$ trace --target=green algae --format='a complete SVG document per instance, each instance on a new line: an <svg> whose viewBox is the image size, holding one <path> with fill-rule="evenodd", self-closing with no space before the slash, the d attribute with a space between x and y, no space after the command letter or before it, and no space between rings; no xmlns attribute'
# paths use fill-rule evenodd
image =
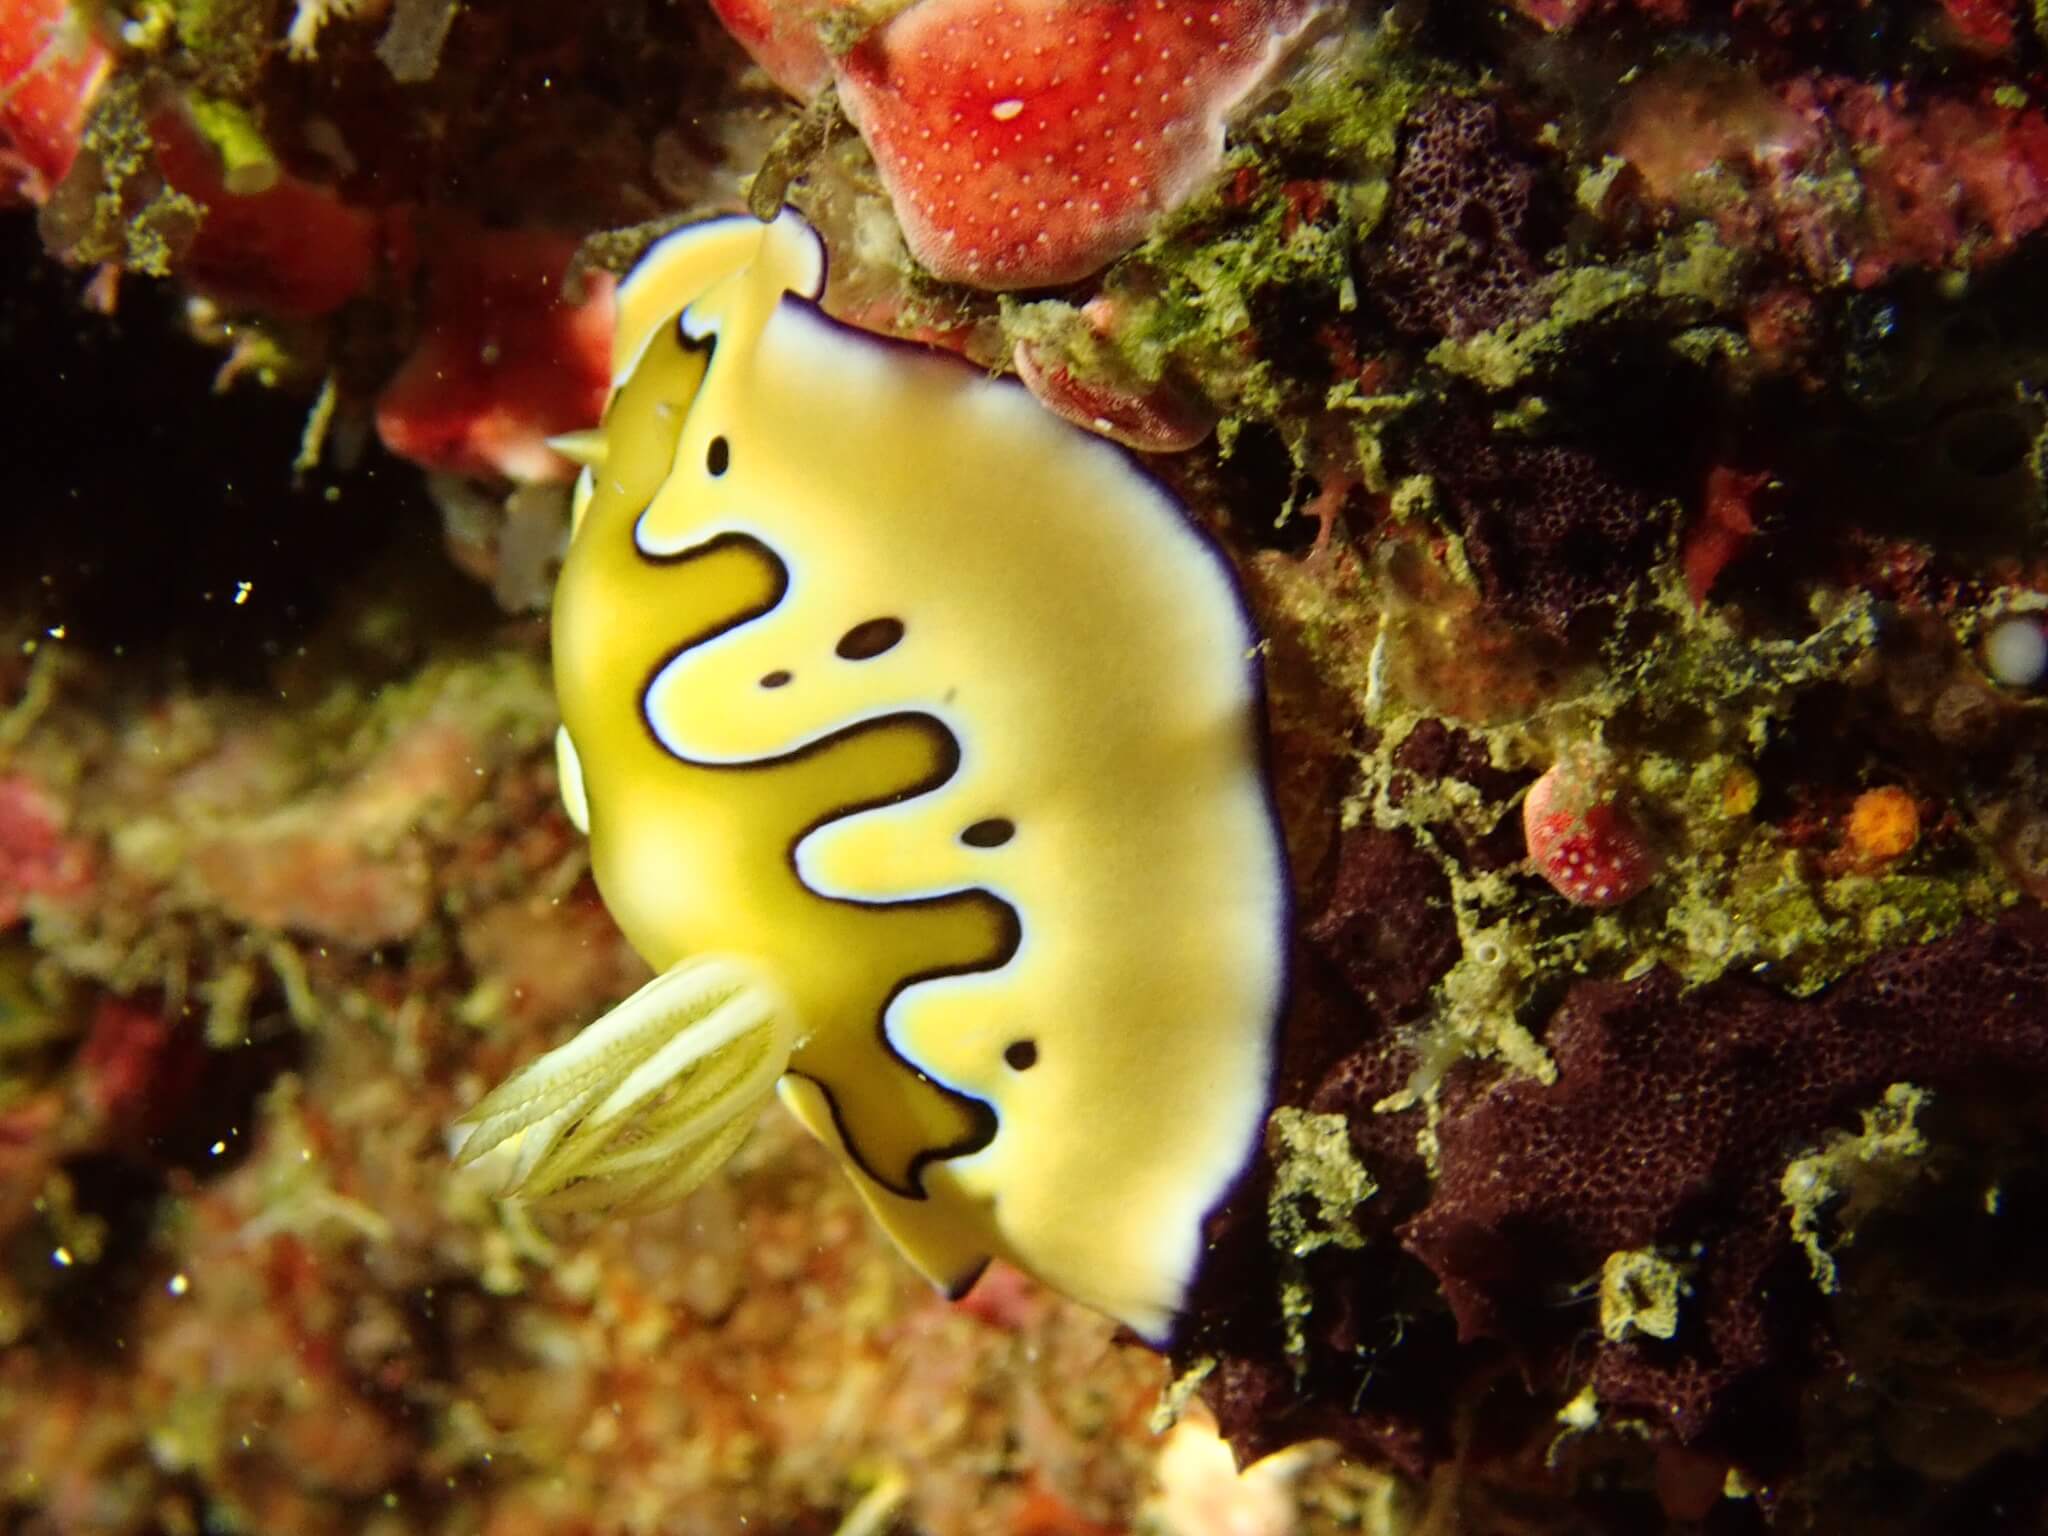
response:
<svg viewBox="0 0 2048 1536"><path fill-rule="evenodd" d="M1816 1284L1827 1294L1840 1289L1835 1253L1852 1243L1860 1221L1926 1173L1930 1144L1919 1123L1932 1098L1925 1090L1904 1082L1889 1086L1879 1104L1861 1111L1861 1131L1833 1133L1819 1148L1791 1160L1780 1183L1793 1236L1805 1252ZM1837 1231L1831 1247L1822 1239L1830 1227Z"/></svg>
<svg viewBox="0 0 2048 1536"><path fill-rule="evenodd" d="M1941 938L1968 920L2001 912L2016 896L1979 837L1954 835L1872 867L1809 845L1758 814L1759 763L1814 689L1869 688L1880 670L1881 611L1861 592L1817 598L1808 632L1791 638L1743 633L1720 608L1695 609L1670 563L1623 610L1602 648L1601 667L1563 668L1519 706L1492 714L1418 696L1399 659L1433 634L1460 637L1454 551L1441 547L1430 559L1401 539L1382 549L1378 581L1267 580L1304 649L1380 734L1356 761L1361 780L1344 817L1401 833L1436 860L1449 885L1460 955L1436 985L1433 1014L1407 1038L1416 1060L1408 1085L1376 1107L1385 1112L1425 1108L1420 1150L1431 1155L1439 1085L1460 1061L1486 1058L1540 1082L1555 1071L1535 1032L1564 977L1640 975L1663 964L1694 986L1737 972L1806 997L1884 952ZM1618 773L1616 791L1638 810L1664 860L1657 882L1636 900L1608 910L1575 909L1513 871L1470 870L1439 834L1453 827L1468 844L1486 840L1519 805L1457 778L1418 779L1395 766L1410 731L1438 719L1476 736L1496 769L1540 767L1568 742L1605 739ZM1464 684L1511 665L1468 639L1449 639ZM1403 603L1421 604L1430 626L1401 619ZM1359 634L1377 635L1361 658Z"/></svg>
<svg viewBox="0 0 2048 1536"><path fill-rule="evenodd" d="M1275 1176L1267 1200L1268 1240L1282 1257L1278 1308L1284 1334L1283 1351L1298 1373L1306 1368L1307 1346L1306 1325L1313 1312L1314 1296L1302 1261L1325 1247L1356 1251L1367 1244L1354 1219L1355 1210L1378 1191L1378 1184L1355 1155L1346 1118L1339 1114L1315 1114L1285 1105L1274 1110L1268 1121L1268 1143Z"/></svg>
<svg viewBox="0 0 2048 1536"><path fill-rule="evenodd" d="M1463 340L1445 339L1430 350L1428 361L1454 376L1466 378L1490 391L1504 391L1518 386L1533 370L1539 360L1560 355L1572 333L1585 326L1610 320L1652 291L1649 282L1639 274L1625 270L1592 266L1576 268L1553 280L1546 312L1534 322L1511 321Z"/></svg>
<svg viewBox="0 0 2048 1536"><path fill-rule="evenodd" d="M165 184L156 166L144 88L132 81L115 79L102 91L81 139L80 162L42 212L45 241L75 264L114 263L129 271L156 277L169 276L176 254L187 244L205 217L205 205Z"/></svg>
<svg viewBox="0 0 2048 1536"><path fill-rule="evenodd" d="M44 962L26 942L0 938L0 1113L32 1096L40 1080L39 1069L52 1050L76 1038L83 1026L68 983L56 968Z"/></svg>
<svg viewBox="0 0 2048 1536"><path fill-rule="evenodd" d="M1822 608L1816 629L1797 640L1740 637L1712 608L1700 614L1668 583L1657 600L1669 621L1645 644L1639 635L1610 642L1608 675L1598 693L1582 701L1595 719L1618 721L1625 736L1644 743L1663 738L1671 745L1640 750L1636 778L1673 852L1654 895L1620 910L1609 942L1591 944L1586 957L1652 956L1697 985L1740 965L1795 995L1809 995L1884 950L1940 938L1971 916L1992 916L2012 899L1988 860L1968 850L1939 862L1915 855L1883 868L1831 872L1731 801L1729 788L1754 777L1751 763L1770 743L1804 691L1857 674L1875 662L1880 618L1866 594L1841 597Z"/></svg>
<svg viewBox="0 0 2048 1536"><path fill-rule="evenodd" d="M836 84L828 83L778 135L746 188L748 211L764 222L774 218L787 200L791 184L810 169L838 132L852 132L840 108Z"/></svg>
<svg viewBox="0 0 2048 1536"><path fill-rule="evenodd" d="M1104 274L1099 287L1117 315L1109 332L1083 343L1083 364L1153 383L1183 378L1221 414L1217 443L1227 458L1247 425L1258 423L1278 430L1299 468L1312 461L1311 425L1326 407L1349 408L1325 395L1346 385L1315 384L1248 343L1284 313L1313 328L1357 309L1356 256L1384 214L1400 124L1422 88L1397 67L1390 33L1360 31L1329 58L1300 74L1238 126L1220 178ZM1070 303L1004 301L1005 339L1033 339L1087 329ZM1370 419L1360 424L1360 458L1379 459Z"/></svg>
<svg viewBox="0 0 2048 1536"><path fill-rule="evenodd" d="M1275 1174L1268 1198L1268 1225L1274 1245L1298 1260L1327 1246L1356 1250L1366 1241L1355 1225L1352 1213L1378 1190L1377 1182L1358 1160L1351 1145L1347 1120L1340 1114L1313 1114L1285 1105L1275 1110L1268 1122Z"/></svg>
<svg viewBox="0 0 2048 1536"><path fill-rule="evenodd" d="M581 285L589 273L598 272L624 277L656 241L690 221L686 215L667 215L662 217L619 228L596 231L584 237L572 257L564 276L564 294L572 301L578 300L583 291Z"/></svg>
<svg viewBox="0 0 2048 1536"><path fill-rule="evenodd" d="M1627 265L1577 264L1545 280L1543 310L1533 317L1511 319L1467 338L1446 338L1431 349L1427 361L1449 374L1496 393L1522 387L1571 354L1585 331L1633 318L1654 305L1660 312L1726 314L1739 309L1750 260L1724 243L1710 225L1700 222L1660 241L1653 251ZM1682 357L1696 363L1733 345L1746 352L1746 343L1724 327L1696 326L1678 333L1669 345Z"/></svg>
<svg viewBox="0 0 2048 1536"><path fill-rule="evenodd" d="M195 94L186 101L198 128L221 155L223 186L235 195L257 195L275 185L282 171L254 116L237 102Z"/></svg>
<svg viewBox="0 0 2048 1536"><path fill-rule="evenodd" d="M1879 631L1877 608L1862 594L1835 601L1812 633L1795 641L1740 638L1713 610L1698 614L1668 585L1658 603L1671 621L1644 644L1639 633L1610 642L1609 671L1599 690L1578 704L1636 746L1634 784L1670 853L1655 890L1590 929L1579 953L1587 964L1659 960L1696 985L1740 967L1794 995L1809 995L1888 948L1940 938L1971 916L1992 916L2012 899L1985 859L1966 850L1940 860L1915 855L1883 868L1835 872L1748 813L1755 794L1753 766L1805 690L1850 676L1873 660Z"/></svg>
<svg viewBox="0 0 2048 1536"><path fill-rule="evenodd" d="M1798 856L1764 844L1729 868L1699 859L1673 873L1685 883L1670 901L1664 924L1669 941L1654 947L1657 956L1691 982L1705 982L1739 966L1794 996L1811 996L1866 961L1889 950L1939 939L1971 917L1993 915L2009 899L1989 880L1907 872L1816 879Z"/></svg>
<svg viewBox="0 0 2048 1536"><path fill-rule="evenodd" d="M395 1232L390 1221L373 1207L338 1190L321 1135L310 1125L303 1082L297 1074L286 1072L269 1088L258 1109L263 1131L253 1169L259 1213L243 1225L243 1234L252 1241L287 1232L325 1252L361 1243L378 1246L390 1243Z"/></svg>
<svg viewBox="0 0 2048 1536"><path fill-rule="evenodd" d="M1651 279L1657 298L1667 301L1695 301L1719 313L1738 312L1743 301L1751 260L1724 243L1710 225L1698 224L1658 243Z"/></svg>
<svg viewBox="0 0 2048 1536"><path fill-rule="evenodd" d="M1598 694L1580 700L1592 715L1611 716L1627 709L1657 723L1712 721L1717 737L1759 751L1789 712L1798 692L1822 682L1843 677L1875 652L1881 625L1875 600L1861 592L1816 598L1813 630L1797 638L1752 637L1738 632L1718 608L1695 609L1675 574L1666 567L1640 609L1655 616L1654 632L1646 637L1625 621L1605 643L1608 683Z"/></svg>
<svg viewBox="0 0 2048 1536"><path fill-rule="evenodd" d="M225 99L249 100L260 86L271 59L275 56L283 6L279 0L169 0L178 56L174 64L180 78L203 93Z"/></svg>
<svg viewBox="0 0 2048 1536"><path fill-rule="evenodd" d="M836 57L842 57L854 50L875 30L909 7L913 0L860 0L829 9L817 8L814 19L817 35L826 52Z"/></svg>

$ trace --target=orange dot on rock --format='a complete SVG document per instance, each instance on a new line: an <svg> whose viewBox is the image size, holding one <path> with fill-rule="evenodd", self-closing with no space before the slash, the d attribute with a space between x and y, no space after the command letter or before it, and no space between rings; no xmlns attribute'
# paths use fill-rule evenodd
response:
<svg viewBox="0 0 2048 1536"><path fill-rule="evenodd" d="M1884 786L1865 791L1856 798L1849 815L1847 830L1851 849L1861 858L1874 862L1888 862L1901 856L1914 846L1919 836L1920 818L1914 799L1906 790L1897 786Z"/></svg>

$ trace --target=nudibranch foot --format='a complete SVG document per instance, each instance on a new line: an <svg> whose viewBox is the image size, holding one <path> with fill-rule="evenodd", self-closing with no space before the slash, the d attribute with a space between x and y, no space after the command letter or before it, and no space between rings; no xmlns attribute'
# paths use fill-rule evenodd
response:
<svg viewBox="0 0 2048 1536"><path fill-rule="evenodd" d="M560 1208L650 1206L681 1198L710 1175L740 1145L799 1043L794 1011L754 967L731 956L687 959L651 982L567 1043L526 1065L475 1106L459 1123L468 1133L458 1157L465 1165L504 1145L512 1151L503 1193Z"/></svg>

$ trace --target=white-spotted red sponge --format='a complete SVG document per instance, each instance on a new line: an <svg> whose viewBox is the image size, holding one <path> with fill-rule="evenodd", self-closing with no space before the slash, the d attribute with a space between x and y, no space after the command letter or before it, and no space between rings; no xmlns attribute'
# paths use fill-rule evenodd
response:
<svg viewBox="0 0 2048 1536"><path fill-rule="evenodd" d="M68 171L76 155L89 109L111 67L111 56L93 35L83 15L74 15L64 0L0 0L0 207L17 200L41 205Z"/></svg>
<svg viewBox="0 0 2048 1536"><path fill-rule="evenodd" d="M1525 837L1532 868L1566 899L1578 905L1603 908L1618 905L1640 894L1654 879L1660 862L1656 850L1624 803L1606 763L1594 748L1581 744L1568 749L1530 788L1523 805Z"/></svg>
<svg viewBox="0 0 2048 1536"><path fill-rule="evenodd" d="M1168 4L1166 0L916 0L832 63L844 108L874 155L913 255L931 272L950 281L1003 290L1059 285L1085 277L1144 238L1160 215L1183 203L1221 168L1226 116L1259 87L1320 5L1320 0L1216 0L1209 4ZM718 13L758 60L788 88L802 90L820 78L815 23L773 0L717 0Z"/></svg>
<svg viewBox="0 0 2048 1536"><path fill-rule="evenodd" d="M793 96L809 98L832 80L832 59L821 34L825 23L854 11L856 0L710 0L711 7L727 30L774 81Z"/></svg>

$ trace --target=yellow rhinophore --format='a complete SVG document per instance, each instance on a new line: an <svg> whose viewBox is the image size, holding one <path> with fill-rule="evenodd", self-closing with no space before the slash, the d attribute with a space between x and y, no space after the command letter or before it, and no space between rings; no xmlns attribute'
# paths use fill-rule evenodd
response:
<svg viewBox="0 0 2048 1536"><path fill-rule="evenodd" d="M585 465L554 629L563 791L612 914L660 976L616 1011L512 1077L472 1112L465 1158L517 1137L512 1184L527 1194L597 1205L678 1196L733 1150L769 1086L844 1165L886 1230L925 1275L956 1293L1000 1255L1158 1342L1168 1336L1201 1256L1203 1221L1249 1161L1262 1123L1286 968L1287 878L1261 761L1255 639L1228 566L1133 459L953 356L848 330L819 310L824 255L814 232L788 211L769 224L734 217L679 230L656 245L620 289L614 394L601 428L563 445Z"/></svg>

